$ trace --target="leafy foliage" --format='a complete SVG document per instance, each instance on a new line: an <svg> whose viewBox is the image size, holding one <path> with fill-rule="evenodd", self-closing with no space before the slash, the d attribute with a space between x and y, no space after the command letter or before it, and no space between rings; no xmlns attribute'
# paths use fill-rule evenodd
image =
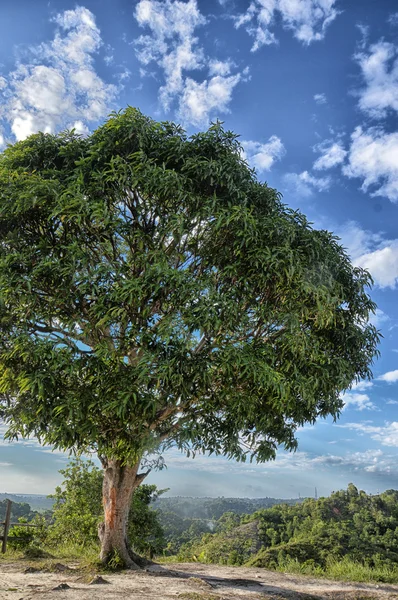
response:
<svg viewBox="0 0 398 600"><path fill-rule="evenodd" d="M69 462L68 466L59 472L65 477L62 486L57 487L52 497L55 501L53 507L53 522L49 534L49 541L55 543L74 543L83 545L98 540L98 526L102 517L102 507L101 503L102 489L102 472L90 461L77 459Z"/></svg>
<svg viewBox="0 0 398 600"><path fill-rule="evenodd" d="M158 512L150 508L150 505L162 491L157 490L156 485L143 484L135 490L132 503L132 509L130 513L128 532L129 540L136 551L147 556L152 557L161 553L166 544L163 529L158 517Z"/></svg>
<svg viewBox="0 0 398 600"><path fill-rule="evenodd" d="M37 134L6 149L0 156L0 415L8 424L8 437L35 435L43 442L62 449L93 450L106 457L132 463L163 443L174 443L188 452L198 450L221 453L242 460L249 456L261 461L274 457L278 444L294 450L296 426L330 414L337 417L342 405L340 393L356 379L369 377L379 335L367 319L375 307L365 290L371 281L368 273L354 266L332 233L313 230L303 215L282 205L279 192L257 181L254 173L242 159L237 136L215 123L208 131L189 137L174 123L157 123L131 107L113 116L87 139L67 132L57 135Z"/></svg>
<svg viewBox="0 0 398 600"><path fill-rule="evenodd" d="M11 548L21 550L25 550L29 548L38 548L47 540L48 528L48 523L43 515L36 514L33 518L29 519L25 517L19 517L18 522L27 525L31 525L31 527L22 525L18 527L18 525L11 527L8 536L8 542Z"/></svg>

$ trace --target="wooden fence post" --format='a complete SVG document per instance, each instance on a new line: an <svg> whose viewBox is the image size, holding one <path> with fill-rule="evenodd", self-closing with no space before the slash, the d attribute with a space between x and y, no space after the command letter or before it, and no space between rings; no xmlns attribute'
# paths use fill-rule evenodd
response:
<svg viewBox="0 0 398 600"><path fill-rule="evenodd" d="M11 511L12 501L11 501L7 499L7 504L5 520L4 525L4 534L2 544L2 553L4 554L6 551L7 543L7 539L10 526L11 516Z"/></svg>

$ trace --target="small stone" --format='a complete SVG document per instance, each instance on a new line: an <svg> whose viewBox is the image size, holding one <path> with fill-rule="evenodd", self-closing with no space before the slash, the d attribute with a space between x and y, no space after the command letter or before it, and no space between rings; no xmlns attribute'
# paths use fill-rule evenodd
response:
<svg viewBox="0 0 398 600"><path fill-rule="evenodd" d="M66 583L60 583L59 585L53 588L53 591L63 590L70 589L70 586Z"/></svg>
<svg viewBox="0 0 398 600"><path fill-rule="evenodd" d="M58 572L63 572L71 570L69 567L61 563L56 563L54 566L54 570Z"/></svg>
<svg viewBox="0 0 398 600"><path fill-rule="evenodd" d="M25 574L36 573L40 571L40 570L34 567L30 566L31 567L27 567L24 571Z"/></svg>
<svg viewBox="0 0 398 600"><path fill-rule="evenodd" d="M89 583L89 585L106 584L110 584L110 582L102 577L103 576L95 576Z"/></svg>

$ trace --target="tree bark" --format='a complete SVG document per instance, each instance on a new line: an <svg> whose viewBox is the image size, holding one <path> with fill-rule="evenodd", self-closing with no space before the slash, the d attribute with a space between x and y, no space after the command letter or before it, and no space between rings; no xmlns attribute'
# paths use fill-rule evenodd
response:
<svg viewBox="0 0 398 600"><path fill-rule="evenodd" d="M129 546L127 535L128 518L133 494L135 489L140 485L146 474L138 474L139 462L132 466L122 466L119 460L101 458L104 470L103 492L104 521L99 527L99 536L101 543L100 561L106 564L116 554L123 562L124 567L132 569L140 569L146 562L133 552Z"/></svg>

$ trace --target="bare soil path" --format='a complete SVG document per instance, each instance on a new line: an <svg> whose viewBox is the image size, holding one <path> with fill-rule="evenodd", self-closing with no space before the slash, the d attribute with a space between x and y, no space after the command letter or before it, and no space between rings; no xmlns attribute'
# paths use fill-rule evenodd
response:
<svg viewBox="0 0 398 600"><path fill-rule="evenodd" d="M230 567L192 563L179 563L163 565L154 565L142 572L122 572L115 574L102 574L103 582L96 580L90 584L86 576L74 565L54 565L55 572L38 571L33 567L26 568L26 563L0 563L0 600L7 600L167 600L171 599L190 600L313 600L325 599L338 600L360 600L371 599L398 600L398 585L346 583L279 573L256 568Z"/></svg>

